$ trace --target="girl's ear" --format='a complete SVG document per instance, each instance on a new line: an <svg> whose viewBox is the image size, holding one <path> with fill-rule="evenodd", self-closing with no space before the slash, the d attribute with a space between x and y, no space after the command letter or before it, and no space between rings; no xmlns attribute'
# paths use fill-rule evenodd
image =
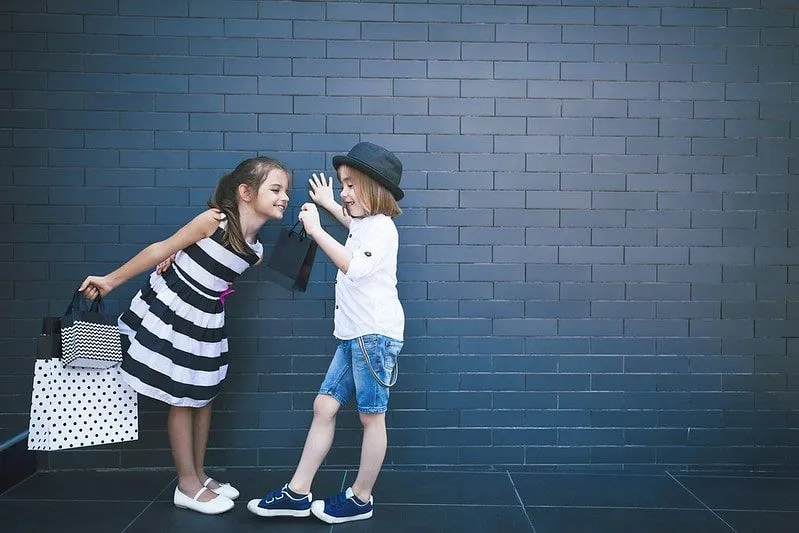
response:
<svg viewBox="0 0 799 533"><path fill-rule="evenodd" d="M238 186L237 190L239 198L246 202L252 201L253 197L253 192L250 186L243 183Z"/></svg>

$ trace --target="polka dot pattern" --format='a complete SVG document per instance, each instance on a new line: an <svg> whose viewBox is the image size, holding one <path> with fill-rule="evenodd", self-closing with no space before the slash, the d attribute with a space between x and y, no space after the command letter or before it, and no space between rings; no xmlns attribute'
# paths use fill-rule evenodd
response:
<svg viewBox="0 0 799 533"><path fill-rule="evenodd" d="M57 450L129 441L138 439L138 412L137 395L121 378L119 365L105 369L96 369L65 367L60 359L41 359L36 361L33 386L28 444L29 450Z"/></svg>

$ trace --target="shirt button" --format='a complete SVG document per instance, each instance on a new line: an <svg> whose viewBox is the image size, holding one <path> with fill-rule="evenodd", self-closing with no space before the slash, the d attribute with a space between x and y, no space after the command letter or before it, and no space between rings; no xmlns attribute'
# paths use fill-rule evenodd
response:
<svg viewBox="0 0 799 533"><path fill-rule="evenodd" d="M352 234L349 234L348 237L351 238L352 236Z"/></svg>
<svg viewBox="0 0 799 533"><path fill-rule="evenodd" d="M339 306L337 305L336 304L335 309L339 309Z"/></svg>

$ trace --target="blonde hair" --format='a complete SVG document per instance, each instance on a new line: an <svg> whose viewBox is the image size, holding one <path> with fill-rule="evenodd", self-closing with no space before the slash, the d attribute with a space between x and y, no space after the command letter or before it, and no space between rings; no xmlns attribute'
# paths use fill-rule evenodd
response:
<svg viewBox="0 0 799 533"><path fill-rule="evenodd" d="M254 253L247 243L242 231L239 215L239 196L238 189L241 184L247 185L252 191L256 192L266 179L270 171L274 169L285 171L289 178L289 187L291 183L291 171L282 163L275 159L262 156L244 160L231 172L221 177L217 184L214 194L208 201L208 207L221 211L227 220L227 225L223 240L224 244L229 244L237 253L249 255Z"/></svg>
<svg viewBox="0 0 799 533"><path fill-rule="evenodd" d="M402 211L389 189L382 185L377 181L356 168L346 165L349 169L353 170L353 176L358 186L358 195L364 205L366 212L366 216L370 216L382 214L391 218L395 218L402 214Z"/></svg>

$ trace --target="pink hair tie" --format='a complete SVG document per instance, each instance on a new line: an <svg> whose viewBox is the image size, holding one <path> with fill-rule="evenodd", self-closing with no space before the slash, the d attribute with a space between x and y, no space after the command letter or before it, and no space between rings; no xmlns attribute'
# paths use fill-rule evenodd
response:
<svg viewBox="0 0 799 533"><path fill-rule="evenodd" d="M219 299L220 301L223 305L225 304L226 296L236 291L232 288L228 288L220 293Z"/></svg>

